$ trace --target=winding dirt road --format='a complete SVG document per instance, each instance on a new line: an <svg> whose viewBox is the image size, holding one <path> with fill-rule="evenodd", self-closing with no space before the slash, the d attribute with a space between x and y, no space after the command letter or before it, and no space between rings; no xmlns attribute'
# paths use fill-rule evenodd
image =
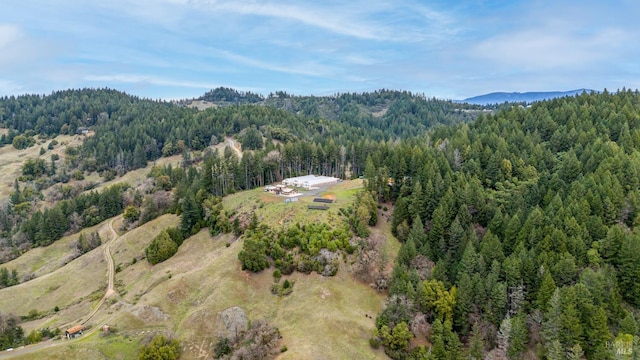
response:
<svg viewBox="0 0 640 360"><path fill-rule="evenodd" d="M114 288L115 267L113 259L110 252L110 245L119 237L113 226L113 222L118 218L116 217L109 221L108 225L112 235L111 239L106 242L103 251L108 269L108 285L105 294L102 298L89 314L82 320L79 323L83 325L87 323L97 312L108 298L117 294ZM71 341L79 340L101 329L102 325L106 324L114 318L118 314L117 312L109 318L105 320L99 325L92 328L81 337L76 339L56 341L52 340L18 348L11 351L5 351L0 348L0 359L8 359L13 357L35 352L47 348L67 344Z"/></svg>
<svg viewBox="0 0 640 360"><path fill-rule="evenodd" d="M108 224L110 230L112 234L112 238L106 243L103 251L108 268L108 285L105 294L98 304L94 308L87 316L84 320L80 322L83 325L87 323L96 313L108 298L115 294L114 285L115 268L113 259L110 252L110 246L113 241L118 237L117 233L113 227L113 224L116 219L117 218L113 218Z"/></svg>

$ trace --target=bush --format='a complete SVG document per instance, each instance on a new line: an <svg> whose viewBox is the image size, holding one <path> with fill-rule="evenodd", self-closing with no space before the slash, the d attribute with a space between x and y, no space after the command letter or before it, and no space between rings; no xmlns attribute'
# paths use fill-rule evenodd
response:
<svg viewBox="0 0 640 360"><path fill-rule="evenodd" d="M216 358L220 358L225 355L231 354L232 352L232 348L229 339L224 337L220 337L215 345L214 350L214 357Z"/></svg>
<svg viewBox="0 0 640 360"><path fill-rule="evenodd" d="M292 293L293 289L293 282L291 282L287 279L281 286L279 283L273 283L271 289L271 293L274 295L282 296L286 296Z"/></svg>
<svg viewBox="0 0 640 360"><path fill-rule="evenodd" d="M145 254L148 262L152 265L162 262L170 258L177 252L178 248L177 244L173 241L165 229L157 236L156 236L145 250Z"/></svg>
<svg viewBox="0 0 640 360"><path fill-rule="evenodd" d="M75 170L72 175L72 178L79 181L84 179L85 178L83 172L80 170Z"/></svg>
<svg viewBox="0 0 640 360"><path fill-rule="evenodd" d="M138 220L140 216L140 211L137 207L129 205L125 209L123 215L124 218L127 223L132 223Z"/></svg>
<svg viewBox="0 0 640 360"><path fill-rule="evenodd" d="M14 148L20 150L25 149L35 144L35 139L32 139L34 138L23 135L18 135L13 138L12 145Z"/></svg>
<svg viewBox="0 0 640 360"><path fill-rule="evenodd" d="M39 331L33 330L32 330L26 338L26 342L29 344L33 344L42 341L42 335Z"/></svg>
<svg viewBox="0 0 640 360"><path fill-rule="evenodd" d="M178 247L183 243L184 239L184 237L181 230L177 227L166 228L165 230L168 234L172 241L174 241Z"/></svg>
<svg viewBox="0 0 640 360"><path fill-rule="evenodd" d="M371 337L369 340L369 345L374 349L379 349L380 345L381 345L380 342L379 338L375 337Z"/></svg>
<svg viewBox="0 0 640 360"><path fill-rule="evenodd" d="M266 247L265 243L257 236L251 236L253 237L246 238L244 242L243 248L238 255L238 259L241 261L243 270L247 269L253 272L258 272L263 270L269 266L269 262L266 255L265 256Z"/></svg>
<svg viewBox="0 0 640 360"><path fill-rule="evenodd" d="M161 335L156 335L148 345L143 348L138 358L140 360L155 360L159 359L168 360L177 360L180 356L180 345L178 340L170 340Z"/></svg>
<svg viewBox="0 0 640 360"><path fill-rule="evenodd" d="M273 275L274 280L277 284L280 280L282 275L279 269L275 269L277 270L274 270Z"/></svg>

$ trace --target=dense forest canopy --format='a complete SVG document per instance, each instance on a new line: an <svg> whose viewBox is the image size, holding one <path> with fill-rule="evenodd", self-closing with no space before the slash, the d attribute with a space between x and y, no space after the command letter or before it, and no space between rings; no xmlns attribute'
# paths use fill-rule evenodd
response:
<svg viewBox="0 0 640 360"><path fill-rule="evenodd" d="M474 123L436 129L430 139L430 144L406 144L395 147L385 155L371 154L374 173L389 172L397 181L391 189L384 187L381 196L394 202L393 231L404 242L394 269L387 306L377 319L377 331L372 341L384 347L393 358L460 358L466 353L479 359L490 350L493 358L522 358L528 353L552 359L576 358L605 359L636 347L639 285L636 280L640 273L639 192L640 178L639 145L640 97L637 92L623 91L615 94L583 95L538 103L527 109L517 106L494 115L481 116ZM407 325L412 331L409 338L423 334L425 320L430 325L431 353L402 341ZM377 177L369 181L370 189L378 192L384 179ZM432 265L423 272L425 260Z"/></svg>
<svg viewBox="0 0 640 360"><path fill-rule="evenodd" d="M371 94L343 94L330 97L297 97L281 92L265 97L218 88L207 94L211 101L236 102L225 106L199 111L174 104L135 98L112 90L81 90L55 93L50 96L29 96L0 99L0 122L11 131L2 142L28 144L30 138L76 132L83 126L95 131L78 149L70 150L64 164L65 171L96 172L113 176L147 165L147 161L182 153L182 167L155 167L151 172L152 184L141 194L122 185L64 200L45 210L36 210L42 178L63 179L60 169L38 161L27 164L24 181L16 182L11 202L0 211L3 250L49 244L71 229L93 224L124 210L132 221L145 221L165 211L181 214L181 226L160 237L151 252L172 254L184 239L206 226L211 233L247 231L242 266L256 272L273 265L280 271L325 271L328 264L310 261L322 250L355 251L348 236L367 238L365 223L374 225L376 203L393 208L392 233L403 243L387 286L389 297L385 308L378 316L370 345L384 348L390 357L424 359L492 358L607 359L622 354L637 354L640 298L640 231L640 92L627 90L581 95L536 103L529 107L515 105L484 113L476 108L385 89ZM264 228L252 221L246 229L222 209L220 197L241 190L254 188L286 177L309 173L365 178L366 192L358 196L361 208L345 210L345 228L301 227L280 231ZM234 136L245 148L241 158L228 148L222 152L209 146ZM298 233L307 231L314 235L307 238Z"/></svg>
<svg viewBox="0 0 640 360"><path fill-rule="evenodd" d="M339 116L320 118L317 111L285 111L288 107L275 100L266 102L267 106L241 105L199 111L171 103L137 98L114 90L104 89L85 89L55 92L48 96L30 95L0 98L0 126L10 129L9 134L0 137L0 143L23 147L34 145L28 141L35 135L51 137L60 134L75 134L84 129L92 129L96 135L87 138L78 155L77 164L84 172L114 170L119 174L142 167L157 158L182 153L185 149L200 151L227 136L238 136L256 128L264 138L293 144L300 139L322 148L330 138L335 146L345 146L348 153L357 141L384 141L413 138L424 135L431 127L442 124L448 125L471 120L476 113L461 110L464 105L416 96L406 92L382 91L370 94L345 94L334 97L293 97L279 93L295 107L310 101L317 107L334 107ZM228 97L255 98L255 94L238 92L232 89L220 88L207 93L203 98L224 99ZM385 113L378 116L363 105L376 106Z"/></svg>

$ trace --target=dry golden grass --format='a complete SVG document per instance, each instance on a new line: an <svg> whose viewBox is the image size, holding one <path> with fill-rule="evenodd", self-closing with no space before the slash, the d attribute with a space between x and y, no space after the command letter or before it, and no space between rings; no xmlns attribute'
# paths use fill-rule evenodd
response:
<svg viewBox="0 0 640 360"><path fill-rule="evenodd" d="M75 321L79 315L88 313L91 307L91 302L94 298L93 293L98 293L97 301L102 295L99 291L106 286L106 266L101 247L99 247L53 272L27 282L8 288L0 289L0 307L3 313L12 313L18 315L27 315L30 311L35 309L40 313L47 313L52 315L57 325ZM57 306L62 310L54 314L52 309ZM79 310L76 304L82 304Z"/></svg>
<svg viewBox="0 0 640 360"><path fill-rule="evenodd" d="M105 182L96 187L95 190L99 190L117 183L126 183L134 187L135 187L143 183L148 177L149 173L154 166L164 166L166 165L179 166L181 159L181 155L175 155L170 157L162 157L153 162L149 162L146 167L134 170L127 173L120 177L116 177L115 179ZM86 181L93 181L98 182L103 181L101 177L94 173L86 177Z"/></svg>
<svg viewBox="0 0 640 360"><path fill-rule="evenodd" d="M64 266L66 261L76 252L71 245L79 237L81 233L89 234L97 231L101 237L103 242L108 241L111 235L107 227L107 221L85 229L78 233L66 236L47 247L38 247L31 249L16 259L0 265L0 267L5 267L10 271L15 269L21 277L32 273L36 278L52 272Z"/></svg>
<svg viewBox="0 0 640 360"><path fill-rule="evenodd" d="M18 315L26 315L33 309L50 316L24 324L26 330L44 326L63 327L75 323L84 317L103 295L107 284L107 265L103 255L104 243L109 240L111 235L107 230L109 219L93 228L84 231L94 231L99 228L103 241L103 245L61 267L32 280L9 288L0 289L0 307L3 313L12 313ZM117 239L110 247L116 265L125 260L129 263L134 256L141 256L144 252L144 248L152 238L164 228L178 224L176 215L165 215ZM59 241L47 248L34 249L7 265L12 270L11 264L20 264L26 267L46 263L54 264L51 268L44 266L41 271L49 270L62 262L67 255L64 249L78 235L74 235ZM53 310L56 305L61 310L55 314ZM119 280L118 273L115 280Z"/></svg>
<svg viewBox="0 0 640 360"><path fill-rule="evenodd" d="M262 319L279 328L288 351L279 355L278 359L386 359L384 352L370 348L368 340L373 331L375 315L383 308L385 296L354 279L344 263L335 277L326 278L316 274L308 275L297 273L284 277L294 282L293 293L285 298L270 294L273 268L257 274L242 271L237 257L243 243L230 233L212 238L205 229L185 241L175 256L153 267L145 260L140 260L146 246L163 228L179 225L179 218L173 215L165 215L119 237L111 244L112 257L121 270L115 278L120 301L112 300L91 320L91 324L98 325L107 321L118 329L121 336L109 342L95 335L70 343L58 342L58 346L21 357L25 359L112 358L120 351L135 355L143 338L156 331L173 332L181 340L184 351L182 359L196 359L203 354L211 356L221 326L216 317L219 312L233 306L241 306L252 321ZM33 308L51 313L48 317L25 324L26 331L44 326L66 326L78 321L102 295L106 286L106 266L101 247L40 278L12 288L0 290L0 310L23 315ZM299 203L284 204L281 197L274 201L260 189L225 197L226 208L256 209L259 217L278 223L283 215L297 221L331 221L337 219L337 210L308 212L305 207L313 198L301 199ZM346 182L328 190L342 206L348 204L362 183ZM154 306L169 317L165 319L134 316L130 311L137 306ZM388 234L388 224L384 221L374 230ZM62 310L55 314L50 310L57 304ZM389 251L396 251L397 245L390 245Z"/></svg>
<svg viewBox="0 0 640 360"><path fill-rule="evenodd" d="M152 268L148 266L146 275L135 273L150 290L139 297L138 303L156 306L171 315L171 319L162 324L175 330L182 340L185 347L184 359L195 359L201 342L205 336L208 343L215 340L218 327L216 313L233 306L241 306L251 320L264 319L280 329L284 343L290 349L281 355L280 359L317 359L338 358L353 359L385 358L384 353L373 351L368 344L375 322L366 315L374 317L382 308L385 296L356 281L343 267L336 277L326 278L316 274L307 275L296 273L286 278L295 282L293 294L280 298L270 294L270 287L273 281L272 269L256 274L241 271L237 256L242 246L242 241L233 242L228 248L225 244L232 239L227 235L213 238L203 231L185 242L174 257ZM124 297L132 301L137 297L131 293Z"/></svg>
<svg viewBox="0 0 640 360"><path fill-rule="evenodd" d="M214 103L202 100L194 100L187 106L191 108L195 108L198 110L204 110L208 108L215 108L218 106Z"/></svg>
<svg viewBox="0 0 640 360"><path fill-rule="evenodd" d="M60 135L55 138L59 143L53 150L47 150L47 146L53 140L41 141L37 141L36 145L19 151L10 145L6 145L0 148L0 200L6 199L13 190L14 182L21 174L21 169L24 162L28 159L43 158L49 166L51 154L55 153L60 156L59 165L65 158L64 149L68 146L77 146L81 144L84 138L83 136L77 135L72 136L68 135ZM42 155L39 155L41 146L47 151Z"/></svg>
<svg viewBox="0 0 640 360"><path fill-rule="evenodd" d="M137 358L140 346L139 340L131 337L127 337L115 334L106 337L102 337L97 333L80 340L71 342L64 340L57 341L54 347L50 347L31 353L17 356L13 359L28 360L38 360L45 359L54 360L58 359L63 360L73 359L112 360L127 360Z"/></svg>
<svg viewBox="0 0 640 360"><path fill-rule="evenodd" d="M249 217L254 211L260 222L274 227L298 224L323 222L330 224L340 223L342 216L339 211L340 208L350 206L357 192L362 189L362 180L351 180L342 182L323 190L311 192L302 191L296 202L285 203L285 197L265 192L260 188L242 192L225 197L224 204L225 209ZM329 209L325 211L307 209L307 205L318 204L313 202L314 197L324 197L333 199L335 203L327 204Z"/></svg>

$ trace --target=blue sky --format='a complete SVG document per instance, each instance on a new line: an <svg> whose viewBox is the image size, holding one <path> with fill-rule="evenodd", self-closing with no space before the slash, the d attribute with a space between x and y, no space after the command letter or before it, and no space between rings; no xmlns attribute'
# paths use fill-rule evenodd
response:
<svg viewBox="0 0 640 360"><path fill-rule="evenodd" d="M327 95L339 92L364 92L381 88L407 90L446 99L459 99L496 91L548 91L555 90L640 88L640 2L633 0L590 1L508 1L490 0L456 1L376 1L368 0L332 1L126 0L3 0L0 4L0 95L27 93L47 94L54 90L87 87L110 87L144 97L170 99L197 97L209 89L222 86L265 94L281 90L300 95Z"/></svg>

